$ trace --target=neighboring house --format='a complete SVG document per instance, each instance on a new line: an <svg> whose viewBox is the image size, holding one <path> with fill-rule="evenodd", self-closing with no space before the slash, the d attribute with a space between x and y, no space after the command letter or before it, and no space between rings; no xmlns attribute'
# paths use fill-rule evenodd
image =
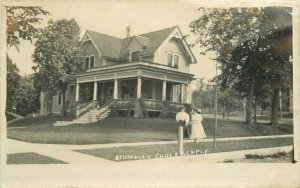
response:
<svg viewBox="0 0 300 188"><path fill-rule="evenodd" d="M66 109L68 113L73 113L79 116L85 113L91 109L97 108L99 110L105 106L108 106L120 115L125 114L129 116L140 117L150 115L162 115L171 112L177 111L180 106L191 104L191 98L190 83L193 77L189 69L191 64L197 63L193 54L185 40L178 26L176 26L135 36L129 36L130 28L127 28L127 37L123 39L92 31L87 30L83 37L81 44L83 51L83 59L82 64L74 68L74 73L65 80L68 84L68 88L66 92ZM61 113L62 99L62 95L59 91L52 99L51 113Z"/></svg>

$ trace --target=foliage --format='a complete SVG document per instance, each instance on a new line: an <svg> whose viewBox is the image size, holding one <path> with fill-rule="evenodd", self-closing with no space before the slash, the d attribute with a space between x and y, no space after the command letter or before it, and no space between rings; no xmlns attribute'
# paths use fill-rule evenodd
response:
<svg viewBox="0 0 300 188"><path fill-rule="evenodd" d="M218 77L219 83L222 91L231 86L247 96L247 110L246 123L251 124L252 118L254 98L259 98L262 93L269 93L270 89L274 89L274 85L282 85L283 81L291 75L291 68L285 67L290 65L286 60L291 54L278 53L278 47L281 42L282 36L287 37L291 36L288 32L281 34L281 30L287 26L291 25L291 17L289 13L290 9L284 8L272 7L270 8L240 8L218 9L217 8L209 9L200 8L201 17L193 21L190 25L192 32L198 36L195 44L199 44L206 49L201 54L211 51L215 52L217 56L215 60L219 62L219 66L221 73ZM290 49L290 43L285 46ZM271 87L264 87L269 84ZM266 98L264 95L261 99ZM272 108L276 109L276 105Z"/></svg>
<svg viewBox="0 0 300 188"><path fill-rule="evenodd" d="M286 156L288 154L285 152L278 152L276 153L268 154L264 155L254 154L245 154L245 158L248 159L257 159L272 158L278 158Z"/></svg>
<svg viewBox="0 0 300 188"><path fill-rule="evenodd" d="M231 8L227 9L209 8L199 8L199 10L201 17L191 22L190 26L194 34L197 34L198 37L195 44L199 43L200 45L206 49L201 53L204 54L209 51L213 51L217 53L217 57L221 54L228 54L240 43L256 37L259 30L259 21L264 19L264 15L262 13L260 8Z"/></svg>
<svg viewBox="0 0 300 188"><path fill-rule="evenodd" d="M45 10L40 7L28 6L7 6L7 18L6 22L7 26L6 28L7 38L7 45L10 47L15 46L18 50L18 46L19 46L22 39L24 40L28 40L32 42L32 39L37 37L39 30L37 27L38 23L39 25L43 19L42 17L49 14L49 12Z"/></svg>
<svg viewBox="0 0 300 188"><path fill-rule="evenodd" d="M214 87L209 84L204 83L204 78L197 80L196 85L197 87L195 91L193 91L192 96L192 102L193 106L197 108L201 108L204 112L206 108L207 109L212 109L214 106L214 101L215 91Z"/></svg>
<svg viewBox="0 0 300 188"><path fill-rule="evenodd" d="M7 94L7 102L6 107L7 111L11 111L16 102L16 97L18 94L18 89L20 86L20 81L21 77L19 74L19 70L16 64L13 63L11 59L7 56Z"/></svg>
<svg viewBox="0 0 300 188"><path fill-rule="evenodd" d="M243 104L242 105L242 100L240 94L234 90L230 89L227 89L218 94L218 104L220 104L223 108L223 119L225 116L225 110L227 113L227 118L232 110L236 109L240 110L241 109Z"/></svg>
<svg viewBox="0 0 300 188"><path fill-rule="evenodd" d="M72 70L72 67L79 63L79 57L81 51L79 47L79 39L80 29L78 23L73 19L69 20L65 19L61 20L55 21L50 20L47 27L43 29L36 42L35 43L35 48L33 56L34 63L37 65L33 67L37 74L36 80L37 78L39 85L42 91L55 91L59 90L63 88L62 82L66 77L66 76L71 74Z"/></svg>
<svg viewBox="0 0 300 188"><path fill-rule="evenodd" d="M17 113L21 115L25 116L31 113L37 113L40 107L39 92L39 91L33 87L33 79L32 75L28 75L30 76L25 76L21 77L19 90L17 90L18 94L16 97L16 103Z"/></svg>

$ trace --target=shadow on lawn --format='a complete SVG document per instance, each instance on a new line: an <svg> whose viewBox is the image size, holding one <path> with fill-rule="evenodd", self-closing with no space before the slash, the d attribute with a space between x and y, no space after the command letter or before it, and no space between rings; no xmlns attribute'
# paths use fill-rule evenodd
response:
<svg viewBox="0 0 300 188"><path fill-rule="evenodd" d="M71 125L62 127L55 127L51 124L56 121L58 117L45 118L39 117L37 118L28 118L12 124L10 127L26 127L21 129L8 129L8 138L35 143L60 144L92 144L115 143L143 142L156 141L168 141L177 139L177 124L174 119L152 118L139 119L116 117L111 117L95 123L75 125ZM271 135L292 134L293 130L292 124L282 125L278 127L274 127L261 123L251 127L247 127L242 121L232 120L224 120L220 119L218 123L218 133L217 137L232 137L255 136ZM206 133L209 138L212 138L214 133L214 119L210 118L205 118L203 122L204 128Z"/></svg>

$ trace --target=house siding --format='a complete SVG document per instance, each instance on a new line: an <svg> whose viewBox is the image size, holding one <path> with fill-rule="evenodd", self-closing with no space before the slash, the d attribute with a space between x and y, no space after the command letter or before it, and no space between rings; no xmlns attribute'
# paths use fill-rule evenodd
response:
<svg viewBox="0 0 300 188"><path fill-rule="evenodd" d="M103 66L103 58L101 57L99 57L99 53L96 48L91 41L87 41L85 45L83 51L82 55L83 53L84 58L87 56L93 55L95 56L95 60L94 65L95 67L102 66ZM83 64L84 64L84 60L85 61L84 59ZM85 65L81 66L84 67L84 66Z"/></svg>
<svg viewBox="0 0 300 188"><path fill-rule="evenodd" d="M158 51L156 51L154 58L154 62L156 63L160 63L164 65L167 65L167 57L169 53L179 55L178 70L185 73L189 73L189 64L181 48L175 38L171 38L171 39L160 47Z"/></svg>
<svg viewBox="0 0 300 188"><path fill-rule="evenodd" d="M53 96L53 100L52 113L56 114L60 114L61 112L61 105L58 104L58 95L57 94Z"/></svg>

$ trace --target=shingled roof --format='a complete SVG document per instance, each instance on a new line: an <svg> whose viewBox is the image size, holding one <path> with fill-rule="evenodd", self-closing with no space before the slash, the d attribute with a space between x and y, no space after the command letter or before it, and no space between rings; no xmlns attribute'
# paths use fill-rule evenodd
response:
<svg viewBox="0 0 300 188"><path fill-rule="evenodd" d="M139 35L125 38L120 38L88 30L87 30L86 34L88 34L92 39L94 43L98 49L101 53L102 56L118 59L121 59L126 56L129 52L129 45L133 40L137 40L141 45L145 46L144 50L140 53L141 56L154 54L155 52L159 47L165 40L174 30L177 26L172 27L160 30Z"/></svg>

